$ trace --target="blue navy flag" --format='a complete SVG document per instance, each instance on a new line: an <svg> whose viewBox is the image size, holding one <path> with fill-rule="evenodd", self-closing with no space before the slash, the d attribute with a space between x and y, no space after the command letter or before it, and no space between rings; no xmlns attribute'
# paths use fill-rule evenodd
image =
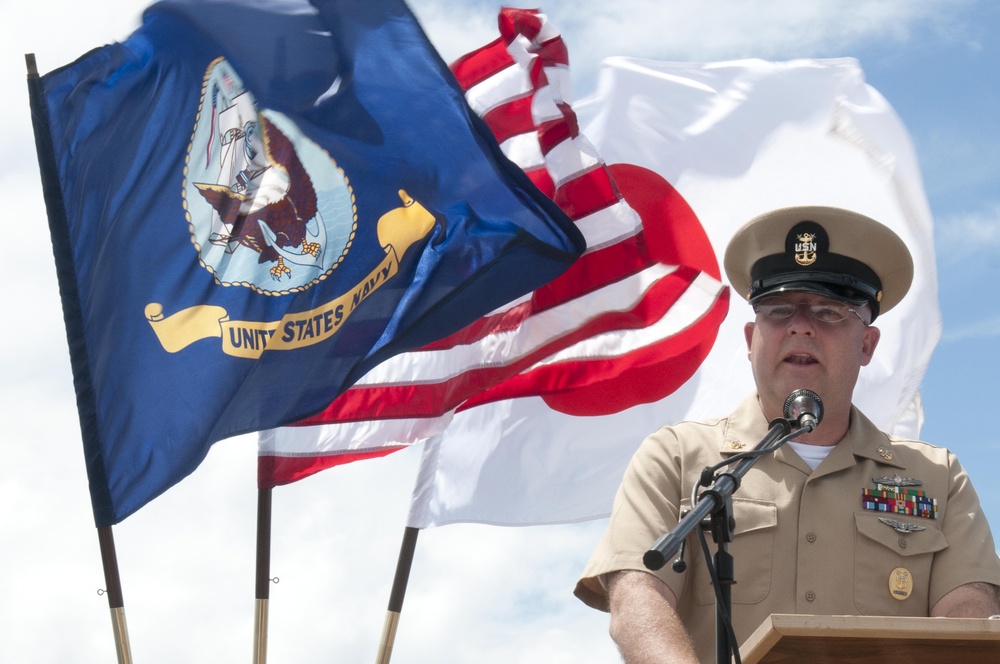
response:
<svg viewBox="0 0 1000 664"><path fill-rule="evenodd" d="M584 249L584 239L566 216L502 155L491 134L468 107L457 84L402 0L258 2L170 0L149 7L136 33L31 82L33 117L72 359L93 507L98 527L119 522L193 471L215 441L241 433L276 427L313 414L384 358L441 338L560 274Z"/></svg>

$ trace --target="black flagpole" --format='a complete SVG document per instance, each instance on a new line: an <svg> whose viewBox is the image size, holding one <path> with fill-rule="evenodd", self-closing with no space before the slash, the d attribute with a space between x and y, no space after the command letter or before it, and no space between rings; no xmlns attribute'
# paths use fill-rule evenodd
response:
<svg viewBox="0 0 1000 664"><path fill-rule="evenodd" d="M407 526L404 530L402 542L381 639L375 664L388 664L390 659L410 573L419 529Z"/></svg>
<svg viewBox="0 0 1000 664"><path fill-rule="evenodd" d="M106 589L112 621L118 664L130 664L132 660L124 611L124 604L115 546L111 526L98 527L98 534L105 577Z"/></svg>
<svg viewBox="0 0 1000 664"><path fill-rule="evenodd" d="M266 664L267 652L268 612L270 581L270 556L272 492L272 488L258 488L258 495L256 573L255 611L254 630L254 647L253 664Z"/></svg>

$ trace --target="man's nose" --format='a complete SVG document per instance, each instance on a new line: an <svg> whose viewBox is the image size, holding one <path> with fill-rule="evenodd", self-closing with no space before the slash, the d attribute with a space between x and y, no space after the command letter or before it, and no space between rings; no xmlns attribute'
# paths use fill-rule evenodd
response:
<svg viewBox="0 0 1000 664"><path fill-rule="evenodd" d="M787 327L790 333L805 333L809 334L814 333L817 321L813 316L809 305L805 303L799 303L796 307L795 312L792 317L788 319Z"/></svg>

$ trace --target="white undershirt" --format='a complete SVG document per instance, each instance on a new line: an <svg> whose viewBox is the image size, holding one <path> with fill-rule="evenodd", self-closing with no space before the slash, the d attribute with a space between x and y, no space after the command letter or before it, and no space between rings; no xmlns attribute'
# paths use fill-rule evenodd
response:
<svg viewBox="0 0 1000 664"><path fill-rule="evenodd" d="M791 441L787 444L809 465L811 469L815 470L818 466L829 454L833 450L834 446L824 446L801 443Z"/></svg>

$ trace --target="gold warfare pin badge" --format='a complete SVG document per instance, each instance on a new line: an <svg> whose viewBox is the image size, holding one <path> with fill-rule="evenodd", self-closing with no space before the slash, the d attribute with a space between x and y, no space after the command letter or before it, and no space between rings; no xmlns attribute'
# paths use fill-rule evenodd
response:
<svg viewBox="0 0 1000 664"><path fill-rule="evenodd" d="M891 596L895 599L901 601L905 600L912 594L913 586L913 577L909 570L903 567L897 567L889 574L888 587Z"/></svg>

